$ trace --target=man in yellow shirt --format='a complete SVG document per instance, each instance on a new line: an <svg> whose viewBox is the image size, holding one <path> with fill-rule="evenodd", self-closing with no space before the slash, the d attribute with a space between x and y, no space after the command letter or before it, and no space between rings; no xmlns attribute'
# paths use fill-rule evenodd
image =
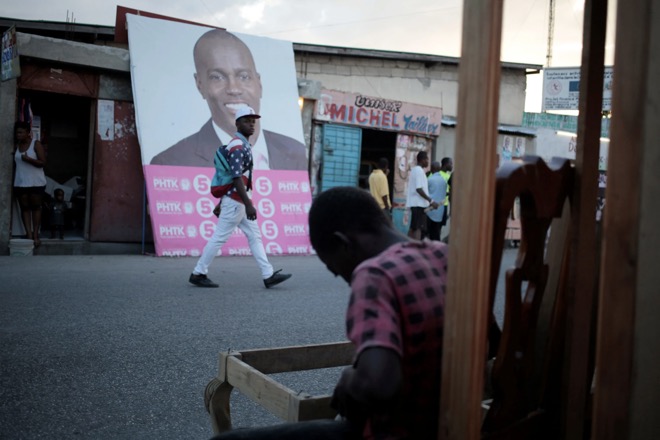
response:
<svg viewBox="0 0 660 440"><path fill-rule="evenodd" d="M390 200L389 187L387 176L389 172L389 164L387 158L380 158L378 162L378 167L372 171L369 177L369 188L372 195L376 200L380 208L384 210L385 214L390 218L392 208Z"/></svg>

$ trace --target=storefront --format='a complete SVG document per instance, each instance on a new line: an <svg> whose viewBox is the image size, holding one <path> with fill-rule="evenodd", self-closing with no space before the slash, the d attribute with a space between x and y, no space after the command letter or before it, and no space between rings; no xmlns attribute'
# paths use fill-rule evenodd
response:
<svg viewBox="0 0 660 440"><path fill-rule="evenodd" d="M438 108L332 90L323 89L316 105L313 117L315 133L310 155L312 164L310 177L316 194L332 187L346 185L368 188L368 177L381 157L387 158L390 165L389 181L393 207L393 219L397 227L403 231L407 230L408 221L405 206L408 176L419 151L426 151L432 158L435 143L441 131L442 110Z"/></svg>

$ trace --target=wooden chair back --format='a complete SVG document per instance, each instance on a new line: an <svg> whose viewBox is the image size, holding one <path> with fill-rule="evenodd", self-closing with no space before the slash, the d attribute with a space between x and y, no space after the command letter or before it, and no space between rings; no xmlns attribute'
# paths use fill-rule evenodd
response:
<svg viewBox="0 0 660 440"><path fill-rule="evenodd" d="M553 261L547 261L546 246L549 230L553 221L562 217L564 206L571 194L574 176L574 171L568 159L553 159L549 166L539 157L527 156L520 162L510 162L499 168L497 173L490 298L490 310L494 305L499 271L502 259L508 218L516 200L520 203L521 238L515 265L505 273L505 301L503 325L500 331L492 313L489 335L489 350L495 357L489 377L492 388L492 399L482 424L482 438L543 438L552 435L548 427L559 425L553 422L558 413L561 373L562 344L564 327L564 289L560 288L553 292L547 291L551 264L566 269L568 252L563 252ZM551 317L547 328L540 329L538 325L540 311L545 295L552 295L554 299L551 304ZM564 250L568 249L567 241L562 239ZM553 287L564 283L551 282ZM566 270L554 271L565 274Z"/></svg>

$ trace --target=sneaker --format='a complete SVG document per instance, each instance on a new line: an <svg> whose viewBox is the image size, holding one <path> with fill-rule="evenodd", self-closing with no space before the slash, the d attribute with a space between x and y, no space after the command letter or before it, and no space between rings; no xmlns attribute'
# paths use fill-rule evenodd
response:
<svg viewBox="0 0 660 440"><path fill-rule="evenodd" d="M291 274L280 274L281 270L279 270L275 272L274 271L273 275L266 279L264 279L264 284L266 288L269 288L274 286L288 279L293 275Z"/></svg>
<svg viewBox="0 0 660 440"><path fill-rule="evenodd" d="M219 287L219 285L211 281L206 275L201 274L195 275L197 274L191 274L189 280L189 282L197 286L202 287L206 287L215 288Z"/></svg>

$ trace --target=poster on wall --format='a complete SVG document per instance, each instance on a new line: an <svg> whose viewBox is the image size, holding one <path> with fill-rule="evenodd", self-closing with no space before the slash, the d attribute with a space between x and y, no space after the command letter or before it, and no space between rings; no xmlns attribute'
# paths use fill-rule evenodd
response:
<svg viewBox="0 0 660 440"><path fill-rule="evenodd" d="M1 80L6 81L13 78L18 78L21 74L15 26L12 26L2 34L1 53Z"/></svg>
<svg viewBox="0 0 660 440"><path fill-rule="evenodd" d="M312 200L309 186L307 150L304 144L292 43L273 39L229 32L223 29L127 14L132 83L136 110L136 119L155 245L157 255L196 256L200 254L217 221L212 211L218 201L210 193L210 183L214 173L213 158L218 147L229 142L236 131L234 116L238 109L249 106L262 116L250 141L253 146L254 166L252 198L258 212L258 220L267 252L271 254L307 254L312 252L307 233L307 214ZM241 255L250 252L242 232L237 231L222 249L222 255Z"/></svg>

